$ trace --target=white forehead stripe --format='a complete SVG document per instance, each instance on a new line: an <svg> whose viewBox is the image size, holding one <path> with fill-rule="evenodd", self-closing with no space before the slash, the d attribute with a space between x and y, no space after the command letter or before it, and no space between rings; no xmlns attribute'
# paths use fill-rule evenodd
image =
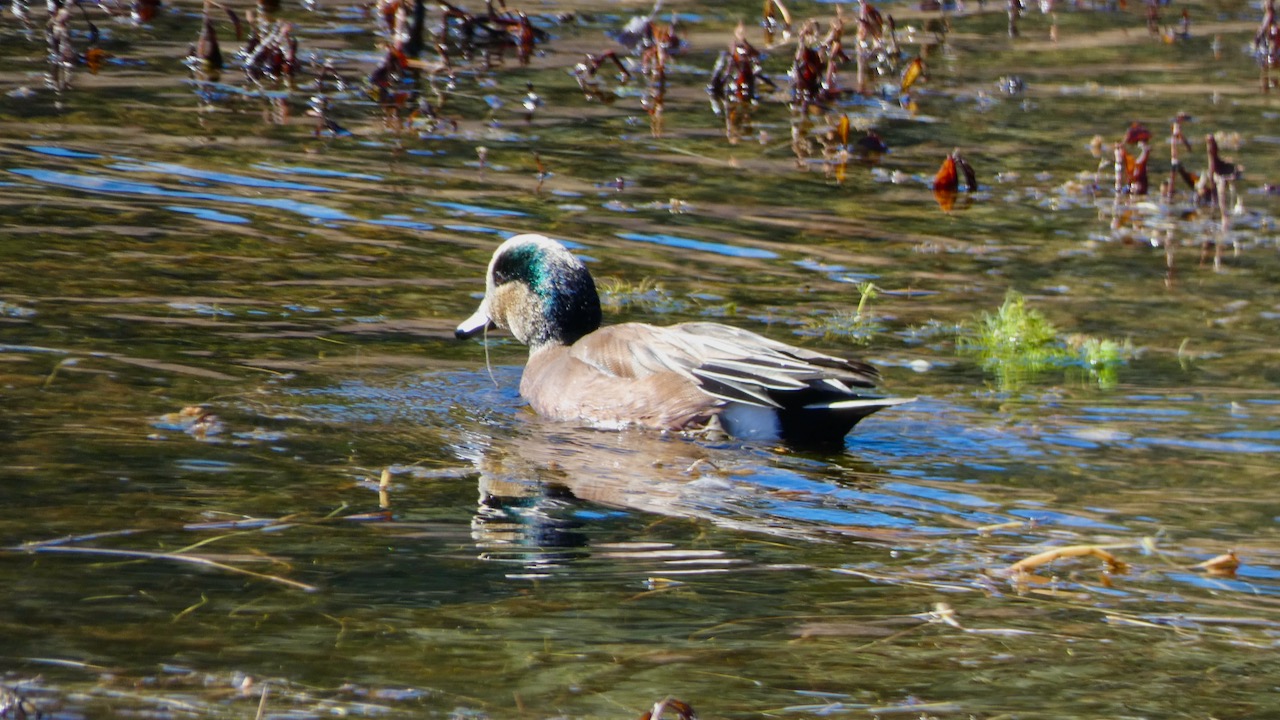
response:
<svg viewBox="0 0 1280 720"><path fill-rule="evenodd" d="M512 248L530 244L537 246L542 251L541 255L546 262L559 265L576 266L580 264L579 260L571 254L563 244L544 235L533 233L526 233L512 236L500 245L494 253L489 266L489 277L492 278L492 271L499 257Z"/></svg>

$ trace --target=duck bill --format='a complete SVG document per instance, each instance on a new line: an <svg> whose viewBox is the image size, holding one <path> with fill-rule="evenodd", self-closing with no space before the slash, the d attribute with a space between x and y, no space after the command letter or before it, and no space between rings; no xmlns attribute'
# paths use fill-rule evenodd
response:
<svg viewBox="0 0 1280 720"><path fill-rule="evenodd" d="M487 312L486 306L482 303L475 313L458 325L455 331L455 336L460 339L470 338L487 329L496 329L496 326L490 318Z"/></svg>

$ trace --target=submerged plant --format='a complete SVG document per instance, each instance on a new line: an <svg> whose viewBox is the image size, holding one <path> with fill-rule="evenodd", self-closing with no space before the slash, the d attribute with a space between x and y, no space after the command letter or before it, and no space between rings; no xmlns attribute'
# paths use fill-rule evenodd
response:
<svg viewBox="0 0 1280 720"><path fill-rule="evenodd" d="M598 289L603 307L616 312L635 307L647 311L661 313L679 312L687 307L687 303L677 298L662 285L651 278L644 278L639 283L611 277L601 279L598 283Z"/></svg>
<svg viewBox="0 0 1280 720"><path fill-rule="evenodd" d="M869 309L869 303L877 294L877 288L871 281L864 281L859 286L859 301L857 307L852 312L844 310L816 315L805 320L805 330L801 333L830 337L835 336L852 339L863 343L868 342L873 335L883 329L882 325L876 322Z"/></svg>
<svg viewBox="0 0 1280 720"><path fill-rule="evenodd" d="M962 350L978 357L984 370L992 372L996 375L998 387L1003 391L1014 391L1031 376L1058 367L1082 367L1103 387L1115 386L1117 368L1134 354L1130 344L1085 335L1061 336L1058 330L1040 311L1027 307L1025 297L1011 289L996 314L983 313L974 331L961 336L959 346Z"/></svg>
<svg viewBox="0 0 1280 720"><path fill-rule="evenodd" d="M1117 381L1117 369L1135 354L1130 340L1121 342L1084 335L1076 335L1068 338L1068 347L1074 351L1079 360L1101 387L1108 388L1113 387Z"/></svg>

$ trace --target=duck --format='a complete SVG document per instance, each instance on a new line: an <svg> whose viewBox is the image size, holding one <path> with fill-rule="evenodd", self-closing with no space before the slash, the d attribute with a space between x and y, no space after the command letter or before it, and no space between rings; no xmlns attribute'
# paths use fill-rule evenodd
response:
<svg viewBox="0 0 1280 720"><path fill-rule="evenodd" d="M859 421L879 410L915 400L869 393L880 384L880 371L864 361L842 358L777 341L751 331L721 323L698 321L665 326L631 322L603 326L599 294L587 266L562 243L540 234L528 233L511 236L496 249L486 271L485 292L476 312L457 326L455 334L460 340L503 328L530 349L520 382L520 394L538 415L558 421L573 421L601 428L641 427L692 434L720 432L744 441L772 441L804 446L840 443Z"/></svg>

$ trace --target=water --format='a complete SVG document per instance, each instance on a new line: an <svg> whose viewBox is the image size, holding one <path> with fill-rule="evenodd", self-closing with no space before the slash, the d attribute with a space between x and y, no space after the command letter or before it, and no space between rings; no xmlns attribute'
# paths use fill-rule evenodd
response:
<svg viewBox="0 0 1280 720"><path fill-rule="evenodd" d="M1011 43L1003 7L954 15L944 40L924 27L939 16L894 4L906 54L925 53L930 74L905 110L892 77L799 128L779 96L725 119L711 112L704 87L739 18L759 48L758 4L678 7L688 48L670 61L661 114L640 77L622 87L605 64L591 100L568 72L637 10L611 5L525 7L550 36L524 68L510 51L491 67L455 56L456 79L421 81L437 116L380 109L362 88L382 54L375 19L358 7L285 8L305 63L295 87L247 81L233 61L216 82L194 77L182 58L199 31L198 6L180 1L141 26L88 9L109 58L97 75L76 67L65 91L47 89L42 7L28 30L9 13L0 24L0 224L0 475L5 501L0 509L0 683L50 716L250 717L261 704L268 716L634 717L670 694L707 716L1264 717L1277 711L1272 655L1279 636L1275 480L1280 404L1275 363L1277 248L1275 93L1264 95L1247 54L1261 10L1244 4L1191 5L1191 38L1166 42L1147 36L1144 12L1058 8L1056 44L1047 17L1029 11ZM532 417L516 393L525 349L501 335L481 344L453 340L452 328L473 311L490 254L504 236L531 230L571 242L606 290L607 322L714 319L880 365L890 392L920 399L870 418L834 454L579 428ZM1152 188L1168 174L1168 120L1188 111L1189 168L1201 171L1204 133L1221 133L1226 156L1247 166L1230 229L1187 200L1114 201L1111 170L1089 151L1096 134L1108 149L1136 119L1153 131ZM1014 289L1056 326L1064 347L1072 334L1129 344L1105 373L1076 361L1001 373L961 346ZM1100 545L1129 567L1112 575L1096 557L1058 560L1037 581L1008 578L1009 565L1054 546ZM943 211L927 183L952 147L974 163L982 186ZM884 137L890 153L839 163L824 134L841 114ZM331 133L306 114L324 60L347 84L326 83ZM1223 576L1193 566L1232 549L1243 565ZM782 86L791 48L774 50L762 68ZM829 3L791 7L792 14L830 20ZM81 52L91 44L83 16L72 16L73 38ZM218 17L224 55L232 55L231 25ZM529 82L541 101L528 118ZM1013 73L1026 90L1003 91Z"/></svg>

